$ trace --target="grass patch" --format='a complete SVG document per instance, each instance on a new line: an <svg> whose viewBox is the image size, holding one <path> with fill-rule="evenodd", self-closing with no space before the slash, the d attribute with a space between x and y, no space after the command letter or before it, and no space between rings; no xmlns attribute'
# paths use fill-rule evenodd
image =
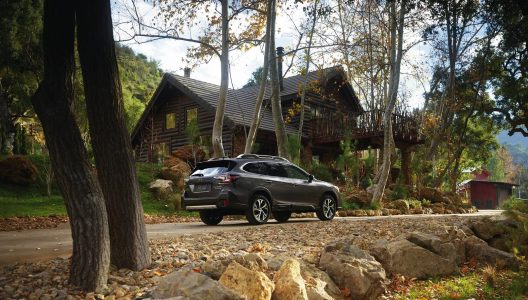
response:
<svg viewBox="0 0 528 300"><path fill-rule="evenodd" d="M39 172L37 182L27 187L0 183L0 217L33 216L67 215L63 199L57 186L53 185L51 197L46 196L46 186L43 175L45 168L49 161L46 156L37 155L33 155L28 157L33 161ZM193 216L197 214L180 210L176 212L166 205L166 203L156 200L148 189L148 185L160 171L160 166L155 164L141 163L136 163L137 172L144 212L150 215L172 215Z"/></svg>
<svg viewBox="0 0 528 300"><path fill-rule="evenodd" d="M437 279L432 279L425 281L412 281L408 285L399 287L397 292L393 296L394 299L438 299L442 300L451 299L467 299L471 298L478 299L525 299L528 295L528 279L524 271L517 272L509 270L497 271L495 282L490 283L485 273L481 270L474 270L462 276L455 276Z"/></svg>

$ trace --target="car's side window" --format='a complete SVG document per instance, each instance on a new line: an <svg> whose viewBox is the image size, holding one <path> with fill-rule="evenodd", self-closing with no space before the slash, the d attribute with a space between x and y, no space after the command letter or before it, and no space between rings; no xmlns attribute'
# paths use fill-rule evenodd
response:
<svg viewBox="0 0 528 300"><path fill-rule="evenodd" d="M243 168L245 171L257 174L264 175L268 175L268 166L264 163L250 163L246 165Z"/></svg>
<svg viewBox="0 0 528 300"><path fill-rule="evenodd" d="M288 177L288 175L282 165L278 163L265 163L268 165L269 171L268 175L272 176L281 177Z"/></svg>
<svg viewBox="0 0 528 300"><path fill-rule="evenodd" d="M298 168L294 166L290 165L285 165L284 168L289 178L299 179L304 180L308 180L308 175L304 172Z"/></svg>

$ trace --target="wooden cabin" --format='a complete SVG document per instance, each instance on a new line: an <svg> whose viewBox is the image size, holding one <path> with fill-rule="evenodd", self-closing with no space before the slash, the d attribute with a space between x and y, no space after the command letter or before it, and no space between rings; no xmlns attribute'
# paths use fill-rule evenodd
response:
<svg viewBox="0 0 528 300"><path fill-rule="evenodd" d="M487 169L483 169L478 172L473 172L473 179L466 180L459 184L459 193L469 199L473 205L479 209L499 209L512 195L513 187L518 186L518 184L508 182L490 181L491 174Z"/></svg>
<svg viewBox="0 0 528 300"><path fill-rule="evenodd" d="M370 147L377 148L383 144L383 113L379 111L364 111L354 91L341 67L332 67L308 73L308 86L305 101L305 118L302 135L303 150L302 159L306 161L316 158L323 162L332 162L339 153L339 141L347 136L358 141L358 150ZM153 97L144 112L132 134L132 141L138 161L154 161L157 153L168 154L189 143L186 128L193 119L197 120L202 144L211 145L211 135L218 98L219 86L191 78L189 71L184 76L165 74ZM227 156L233 157L243 152L245 143L245 137L251 124L259 86L252 86L239 89L230 89L225 110L223 134L223 145ZM283 114L286 121L286 130L288 134L297 134L300 116L299 106L301 90L305 79L302 75L281 78L281 99ZM255 153L276 155L276 141L270 103L271 88L268 87L265 96L262 119L257 135ZM418 127L412 118L395 114L393 118L394 137L397 146L401 148L419 142Z"/></svg>

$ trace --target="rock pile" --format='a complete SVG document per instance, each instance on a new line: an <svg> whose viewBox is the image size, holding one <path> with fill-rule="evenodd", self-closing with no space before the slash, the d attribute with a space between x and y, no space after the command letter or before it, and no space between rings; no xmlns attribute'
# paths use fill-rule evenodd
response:
<svg viewBox="0 0 528 300"><path fill-rule="evenodd" d="M398 274L410 278L422 279L459 273L459 267L468 260L476 259L479 263L511 268L516 268L517 261L512 254L493 247L480 237L494 238L504 233L500 229L486 225L486 221L470 221L467 225L445 226L443 231L433 234L416 231L398 236L390 240L379 239L367 249L362 248L358 243L355 235L326 244L314 262L278 254L274 255L265 253L227 254L218 259L206 261L195 269L193 276L194 280L183 280L179 277L192 271L179 271L164 278L162 282L151 294L152 298L196 299L187 292L200 283L199 294L201 299L222 299L228 295L233 299L349 299L376 299L385 293L389 276Z"/></svg>

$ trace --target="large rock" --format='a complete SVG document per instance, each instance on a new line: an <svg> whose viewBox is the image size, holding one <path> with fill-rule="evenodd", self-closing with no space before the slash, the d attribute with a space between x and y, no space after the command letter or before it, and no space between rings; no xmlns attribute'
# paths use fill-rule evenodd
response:
<svg viewBox="0 0 528 300"><path fill-rule="evenodd" d="M405 213L406 212L409 210L409 205L408 201L402 199L398 199L398 200L391 201L388 206L389 206L389 208L397 209Z"/></svg>
<svg viewBox="0 0 528 300"><path fill-rule="evenodd" d="M37 178L37 170L35 166L27 157L21 156L15 155L17 156L9 156L5 159L0 162L0 182L8 183L26 186L31 184L35 182Z"/></svg>
<svg viewBox="0 0 528 300"><path fill-rule="evenodd" d="M437 236L430 234L419 232L412 232L407 236L407 240L434 253L451 261L455 261L459 265L465 261L465 257L464 252L457 252L457 249L454 244L448 241L442 240Z"/></svg>
<svg viewBox="0 0 528 300"><path fill-rule="evenodd" d="M273 294L274 299L279 300L297 300L295 299L303 300L308 299L305 282L301 274L299 261L292 259L287 259L284 263L279 270L275 275L274 280L275 286L275 290Z"/></svg>
<svg viewBox="0 0 528 300"><path fill-rule="evenodd" d="M163 277L159 285L155 288L151 294L152 298L157 299L182 298L192 300L218 300L243 299L241 296L230 289L205 275L189 270L180 270Z"/></svg>
<svg viewBox="0 0 528 300"><path fill-rule="evenodd" d="M168 198L169 196L173 191L173 183L171 180L157 179L155 180L149 184L149 189L154 195L157 199L164 200Z"/></svg>
<svg viewBox="0 0 528 300"><path fill-rule="evenodd" d="M458 272L458 268L455 261L441 256L406 239L400 239L390 242L382 240L377 241L371 250L371 254L379 261L388 272L414 278L425 278L452 274Z"/></svg>
<svg viewBox="0 0 528 300"><path fill-rule="evenodd" d="M494 248L490 246L483 240L475 236L469 236L463 241L465 242L466 254L467 257L476 259L479 263L492 265L501 268L507 267L510 268L514 268L518 265L515 257L513 254Z"/></svg>
<svg viewBox="0 0 528 300"><path fill-rule="evenodd" d="M251 270L258 271L262 272L268 269L267 262L257 253L249 253L245 255L230 255L217 260L211 260L204 263L201 268L206 273L210 276L215 279L219 279L226 269L231 262L235 261L247 268Z"/></svg>
<svg viewBox="0 0 528 300"><path fill-rule="evenodd" d="M343 299L342 293L339 288L330 277L327 273L310 264L302 263L301 266L301 275L305 281L308 299L313 300L333 300L331 299L339 300Z"/></svg>
<svg viewBox="0 0 528 300"><path fill-rule="evenodd" d="M229 265L218 281L225 286L237 292L249 300L261 300L271 299L274 288L274 284L264 273L248 269L235 261L232 261Z"/></svg>
<svg viewBox="0 0 528 300"><path fill-rule="evenodd" d="M385 289L386 274L380 263L376 261L373 257L353 244L351 240L342 240L330 244L325 247L321 255L319 266L326 271L339 287L349 289L350 295L353 299L375 299L379 296L384 293Z"/></svg>
<svg viewBox="0 0 528 300"><path fill-rule="evenodd" d="M482 219L474 220L468 222L470 229L474 232L477 237L486 241L489 241L494 238L504 234L504 228L502 227L495 221L490 218L486 218Z"/></svg>

